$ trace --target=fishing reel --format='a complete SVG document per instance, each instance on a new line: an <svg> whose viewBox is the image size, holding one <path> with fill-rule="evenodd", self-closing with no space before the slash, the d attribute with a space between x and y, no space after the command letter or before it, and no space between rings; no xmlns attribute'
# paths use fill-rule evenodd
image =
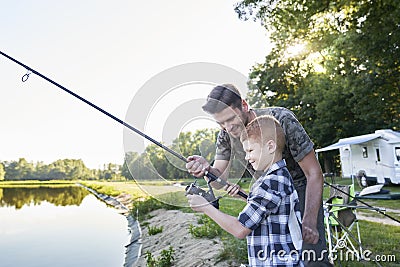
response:
<svg viewBox="0 0 400 267"><path fill-rule="evenodd" d="M211 204L217 209L219 209L219 198L216 198L210 185L208 183L209 189L209 191L207 192L195 184L197 183L195 182L187 186L185 190L186 191L186 195L199 195L203 197Z"/></svg>

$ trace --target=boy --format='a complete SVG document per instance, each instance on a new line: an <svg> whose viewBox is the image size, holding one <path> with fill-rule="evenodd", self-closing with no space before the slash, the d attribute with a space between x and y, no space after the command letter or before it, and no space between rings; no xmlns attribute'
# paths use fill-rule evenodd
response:
<svg viewBox="0 0 400 267"><path fill-rule="evenodd" d="M197 195L187 195L189 203L193 210L205 213L225 230L236 237L241 238L247 237L249 266L304 266L301 260L301 253L302 239L300 222L301 218L297 193L293 186L293 182L284 160L282 160L282 152L285 146L285 136L279 123L273 116L261 116L256 118L247 125L240 138L246 153L246 158L255 170L264 172L253 184L247 200L247 204L237 218L223 213L212 206L202 197Z"/></svg>

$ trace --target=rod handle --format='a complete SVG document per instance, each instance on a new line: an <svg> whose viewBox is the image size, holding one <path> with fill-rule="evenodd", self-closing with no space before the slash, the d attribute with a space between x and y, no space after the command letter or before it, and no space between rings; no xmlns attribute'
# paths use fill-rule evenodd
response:
<svg viewBox="0 0 400 267"><path fill-rule="evenodd" d="M212 181L214 181L222 185L223 186L227 185L226 181L220 178L209 172L206 172L205 175ZM244 198L245 199L249 198L248 197L248 195L241 191L240 192L239 190L238 195Z"/></svg>

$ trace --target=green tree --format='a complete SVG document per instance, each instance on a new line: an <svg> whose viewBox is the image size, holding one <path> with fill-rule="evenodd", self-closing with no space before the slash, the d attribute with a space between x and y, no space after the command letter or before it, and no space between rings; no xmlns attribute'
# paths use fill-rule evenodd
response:
<svg viewBox="0 0 400 267"><path fill-rule="evenodd" d="M121 175L125 177L126 179L131 180L133 179L132 175L129 169L129 166L132 166L135 161L140 157L139 153L131 151L126 153L125 156L124 162L121 169Z"/></svg>
<svg viewBox="0 0 400 267"><path fill-rule="evenodd" d="M137 160L133 161L129 167L131 175L133 176L133 179L138 180L151 180L158 179L159 177L157 172L154 168L149 159L147 154L146 153L142 153L137 159Z"/></svg>
<svg viewBox="0 0 400 267"><path fill-rule="evenodd" d="M120 165L112 163L108 163L107 165L106 163L104 170L101 170L99 173L99 179L112 180L122 180L126 178L121 175L121 171L122 167Z"/></svg>
<svg viewBox="0 0 400 267"><path fill-rule="evenodd" d="M5 162L5 180L27 180L32 179L33 176L34 178L34 167L33 163L31 163L27 162L25 158L21 158L17 161Z"/></svg>
<svg viewBox="0 0 400 267"><path fill-rule="evenodd" d="M271 39L275 46L267 56L265 62L255 65L250 76L251 86L258 87L267 97L267 102L271 105L286 107L294 111L318 147L331 144L340 138L372 132L377 129L386 128L399 129L400 113L400 68L399 64L400 52L400 25L398 21L400 14L400 2L395 0L365 1L350 0L330 1L310 1L294 0L288 1L266 0L247 0L237 3L236 10L240 17L246 19L252 18L261 22L269 33Z"/></svg>
<svg viewBox="0 0 400 267"><path fill-rule="evenodd" d="M91 171L86 167L81 159L60 159L44 167L42 166L41 170L43 175L47 170L47 179L54 180L63 180L84 179L88 179L91 175Z"/></svg>
<svg viewBox="0 0 400 267"><path fill-rule="evenodd" d="M153 144L150 144L141 155L133 151L125 154L125 162L122 168L122 174L126 177L132 177L136 180L147 179L161 179L161 177L167 180L186 179L191 177L187 172L185 166L185 162L159 147ZM191 155L201 155L210 161L214 159L216 132L217 131L209 129L205 129L203 130L198 130L193 133L191 132L181 132L178 137L174 139L170 147L171 149L185 157Z"/></svg>

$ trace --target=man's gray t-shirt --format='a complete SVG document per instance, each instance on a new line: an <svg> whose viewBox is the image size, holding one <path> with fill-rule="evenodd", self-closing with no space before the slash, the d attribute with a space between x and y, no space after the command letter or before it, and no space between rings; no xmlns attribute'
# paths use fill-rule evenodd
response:
<svg viewBox="0 0 400 267"><path fill-rule="evenodd" d="M306 132L293 113L288 109L281 107L271 107L269 108L253 110L257 116L270 115L276 118L282 127L286 138L286 145L283 154L283 158L285 159L287 166L294 181L302 180L305 179L305 175L297 162L301 161L307 154L313 150L314 145ZM251 166L245 159L245 153L239 138L230 138L229 134L225 131L221 130L217 138L215 160L228 160L235 159L242 163L253 175L254 171Z"/></svg>

